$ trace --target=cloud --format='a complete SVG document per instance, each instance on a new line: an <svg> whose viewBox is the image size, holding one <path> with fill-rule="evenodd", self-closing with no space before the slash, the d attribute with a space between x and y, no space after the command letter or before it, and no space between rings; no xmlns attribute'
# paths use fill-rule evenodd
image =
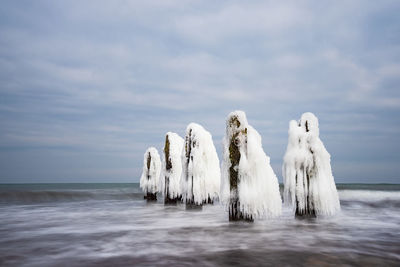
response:
<svg viewBox="0 0 400 267"><path fill-rule="evenodd" d="M194 14L189 14L175 20L177 31L185 37L195 42L199 42L203 44L218 44L232 38L245 38L250 36L259 35L266 37L278 34L283 31L297 27L301 24L307 23L309 18L307 11L298 6L283 4L285 3L259 3L255 4L251 3L244 5L235 1L233 4L226 3L216 10L201 12Z"/></svg>
<svg viewBox="0 0 400 267"><path fill-rule="evenodd" d="M335 162L340 162L335 170L344 178L348 167L342 161L357 162L357 166L388 166L388 181L399 181L393 174L400 171L395 165L384 165L379 155L392 162L400 158L392 149L399 148L400 98L398 89L399 85L400 64L398 56L400 48L398 35L400 24L396 11L400 6L395 0L373 3L340 1L324 4L314 1L264 2L221 1L205 4L201 1L99 1L86 1L82 3L37 1L30 3L6 1L0 13L0 157L7 166L17 166L20 158L48 160L50 151L56 160L69 160L74 169L65 170L61 162L58 177L63 178L74 173L79 181L92 172L91 179L95 180L94 167L87 168L78 163L86 157L94 157L93 165L107 173L121 174L121 181L135 180L140 175L141 157L147 146L154 145L161 149L166 131L175 131L182 135L188 122L199 122L213 134L218 151L224 131L225 118L230 111L241 108L247 112L250 123L261 133L266 151L270 156L275 170L279 175L282 156L286 148L288 121L298 119L303 112L313 111L320 119L322 137ZM372 174L361 167L351 172L351 176L360 181L376 181ZM29 164L32 181L39 181L45 173ZM0 179L22 176L9 167L0 173ZM11 153L16 156L8 161L6 156ZM66 159L64 152L72 155ZM104 164L104 154L109 162ZM367 160L363 155L372 155Z"/></svg>

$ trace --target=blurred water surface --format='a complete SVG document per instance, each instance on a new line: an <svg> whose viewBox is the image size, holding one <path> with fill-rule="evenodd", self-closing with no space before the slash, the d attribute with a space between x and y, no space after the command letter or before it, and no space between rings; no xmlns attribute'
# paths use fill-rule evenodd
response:
<svg viewBox="0 0 400 267"><path fill-rule="evenodd" d="M342 212L335 217L310 220L296 220L290 207L284 207L282 216L275 219L257 220L253 223L229 222L227 213L220 204L204 206L202 210L186 211L184 205L164 206L161 200L155 203L146 203L137 184L27 184L23 185L0 185L0 266L92 266L96 265L119 266L190 266L194 265L209 266L296 266L317 265L400 266L400 185L366 185L338 184Z"/></svg>

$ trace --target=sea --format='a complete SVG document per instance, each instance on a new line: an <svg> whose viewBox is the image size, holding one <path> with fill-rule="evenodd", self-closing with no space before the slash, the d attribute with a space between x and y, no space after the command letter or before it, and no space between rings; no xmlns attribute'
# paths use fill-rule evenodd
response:
<svg viewBox="0 0 400 267"><path fill-rule="evenodd" d="M256 220L252 222L229 222L227 212L221 204L205 205L202 209L186 210L184 203L165 207L162 196L158 196L158 202L146 202L137 183L125 184L0 184L0 266L209 266L400 266L400 185L386 184L337 184L342 211L334 217L320 217L316 219L295 219L292 207L284 206L282 216L272 219Z"/></svg>

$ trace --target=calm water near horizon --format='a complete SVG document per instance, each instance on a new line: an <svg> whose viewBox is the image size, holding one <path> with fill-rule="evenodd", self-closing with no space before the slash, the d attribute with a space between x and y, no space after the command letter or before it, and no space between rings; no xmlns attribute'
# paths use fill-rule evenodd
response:
<svg viewBox="0 0 400 267"><path fill-rule="evenodd" d="M342 210L336 217L308 220L296 220L291 208L284 206L282 217L273 219L257 220L253 223L229 222L227 213L220 204L204 206L202 210L186 211L184 203L173 206L164 206L160 195L157 203L146 203L138 184L117 184L0 184L0 266L92 266L96 265L129 266L231 266L235 265L252 266L350 265L357 266L400 266L400 184L337 184Z"/></svg>

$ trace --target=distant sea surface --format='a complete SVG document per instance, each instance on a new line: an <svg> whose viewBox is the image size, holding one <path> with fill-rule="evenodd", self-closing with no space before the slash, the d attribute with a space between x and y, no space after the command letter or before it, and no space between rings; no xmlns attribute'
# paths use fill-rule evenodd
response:
<svg viewBox="0 0 400 267"><path fill-rule="evenodd" d="M146 203L138 184L2 184L0 188L0 266L273 266L331 266L341 265L364 266L400 266L400 185L380 184L337 184L342 210L336 217L304 220L295 220L292 208L284 206L282 216L275 219L257 220L253 223L237 222L228 222L228 214L220 204L204 206L202 210L186 211L184 203L173 206L164 206L161 195L156 203Z"/></svg>

